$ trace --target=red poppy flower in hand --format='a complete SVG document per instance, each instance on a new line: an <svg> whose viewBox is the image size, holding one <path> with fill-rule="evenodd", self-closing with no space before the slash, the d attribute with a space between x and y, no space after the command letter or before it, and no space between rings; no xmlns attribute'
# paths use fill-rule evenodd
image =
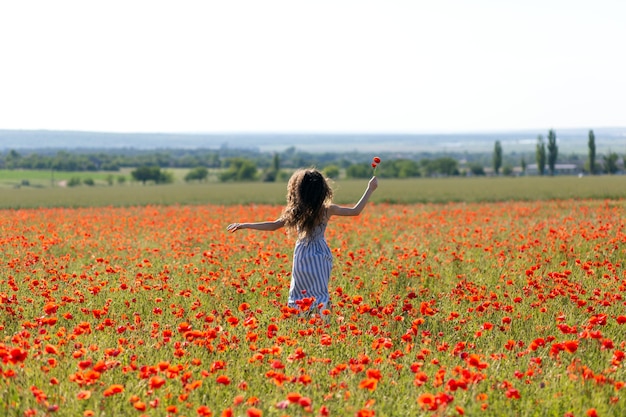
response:
<svg viewBox="0 0 626 417"><path fill-rule="evenodd" d="M371 167L372 165L373 170L373 174L375 175L378 164L380 164L381 160L380 157L375 156L372 160Z"/></svg>

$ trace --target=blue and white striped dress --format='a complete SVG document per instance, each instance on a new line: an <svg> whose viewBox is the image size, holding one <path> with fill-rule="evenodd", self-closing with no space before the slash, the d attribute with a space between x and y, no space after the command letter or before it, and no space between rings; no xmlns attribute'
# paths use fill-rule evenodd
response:
<svg viewBox="0 0 626 417"><path fill-rule="evenodd" d="M328 287L332 266L332 253L325 239L325 232L327 223L323 222L316 227L310 236L299 238L295 245L292 268L292 274L288 301L288 305L294 308L298 308L296 301L306 298L314 297L315 301L312 305L312 310L316 309L318 305L322 304L321 311L330 307L330 299Z"/></svg>

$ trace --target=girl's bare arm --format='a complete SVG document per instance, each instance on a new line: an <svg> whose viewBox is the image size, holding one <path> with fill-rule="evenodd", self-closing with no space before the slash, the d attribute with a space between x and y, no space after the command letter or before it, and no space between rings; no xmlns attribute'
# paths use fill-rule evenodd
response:
<svg viewBox="0 0 626 417"><path fill-rule="evenodd" d="M372 177L370 180L366 189L360 200L352 207L346 207L340 206L333 204L329 207L329 215L346 216L356 216L360 214L366 205L370 197L373 192L377 187L378 183L376 177Z"/></svg>
<svg viewBox="0 0 626 417"><path fill-rule="evenodd" d="M265 231L274 231L279 229L283 227L285 223L283 219L279 219L272 221L257 222L249 223L233 223L227 226L227 230L230 232L234 232L241 229L251 229Z"/></svg>

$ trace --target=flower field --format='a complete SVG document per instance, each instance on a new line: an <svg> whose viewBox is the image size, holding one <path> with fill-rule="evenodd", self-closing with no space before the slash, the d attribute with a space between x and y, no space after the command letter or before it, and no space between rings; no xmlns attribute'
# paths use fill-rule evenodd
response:
<svg viewBox="0 0 626 417"><path fill-rule="evenodd" d="M0 211L0 408L9 416L447 416L607 416L626 415L626 298L624 200L569 200L530 202L419 204L371 204L357 219L333 218L326 233L335 259L330 289L333 307L325 319L303 316L286 307L294 239L281 232L225 232L230 221L274 219L282 208L274 205L226 205L24 209Z"/></svg>

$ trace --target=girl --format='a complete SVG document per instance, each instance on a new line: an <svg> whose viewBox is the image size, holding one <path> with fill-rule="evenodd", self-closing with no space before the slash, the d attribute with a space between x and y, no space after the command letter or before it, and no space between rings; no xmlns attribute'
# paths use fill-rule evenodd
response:
<svg viewBox="0 0 626 417"><path fill-rule="evenodd" d="M297 237L293 256L292 273L288 301L288 305L293 308L306 309L301 300L314 298L314 306L318 306L320 312L330 308L328 285L332 266L332 255L325 238L325 230L331 216L356 216L361 213L378 184L375 176L370 179L367 188L359 201L352 207L344 207L332 203L332 190L323 176L317 169L302 169L295 172L289 180L287 188L287 204L279 218L273 221L246 223L232 223L226 229L232 233L240 229L252 229L266 231L274 231L284 227L289 231L296 231Z"/></svg>

